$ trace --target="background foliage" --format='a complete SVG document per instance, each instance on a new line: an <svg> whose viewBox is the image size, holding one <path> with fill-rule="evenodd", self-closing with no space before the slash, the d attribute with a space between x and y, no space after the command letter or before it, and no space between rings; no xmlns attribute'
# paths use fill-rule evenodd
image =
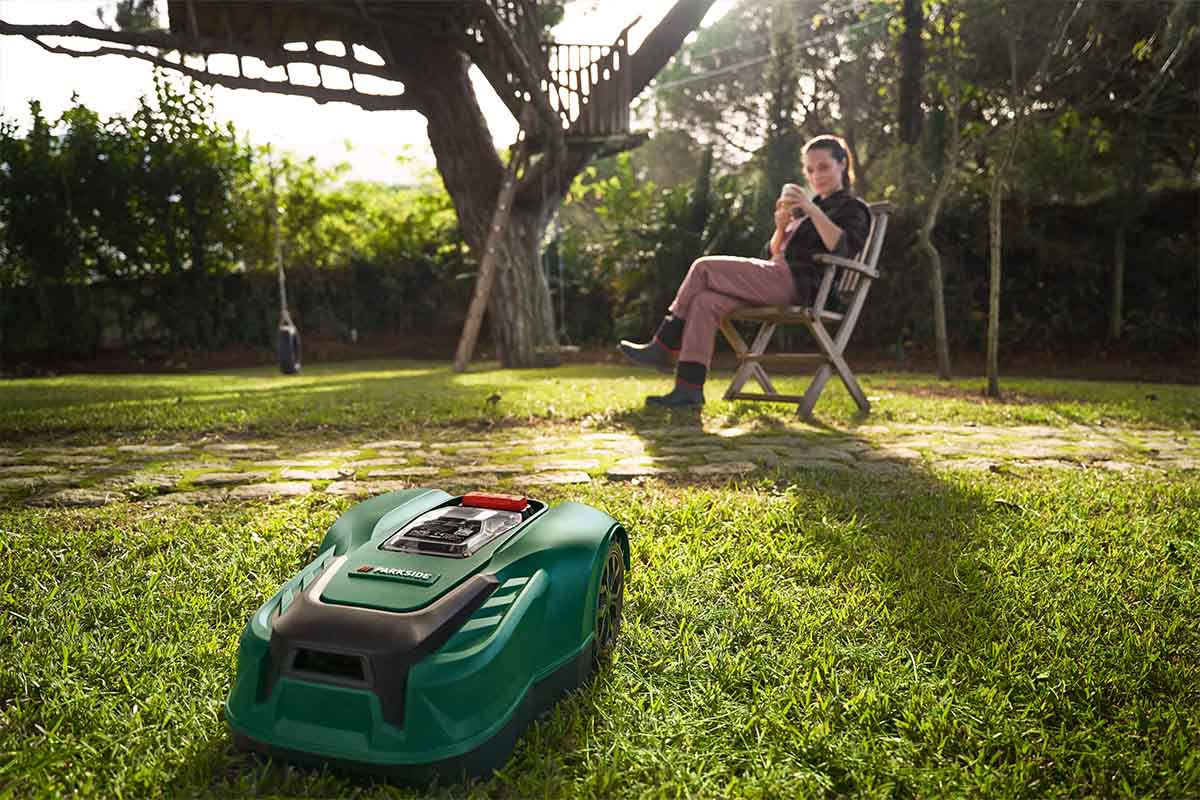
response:
<svg viewBox="0 0 1200 800"><path fill-rule="evenodd" d="M1013 79L1041 78L1021 96L1027 118L1005 181L1001 351L1172 352L1198 346L1200 297L1200 164L1199 5L1174 2L1080 3L1059 37L1057 4L919 3L921 57L906 61L903 10L916 0L742 2L683 49L639 109L654 137L637 151L597 162L580 177L550 231L545 260L564 342L598 345L649 331L693 258L714 252L756 256L769 233L768 205L783 178L800 179L797 142L829 130L845 135L857 159L857 193L898 204L881 261L885 275L856 334L856 347L903 351L930 346L933 333L927 267L914 245L938 178L948 168L954 177L932 236L942 256L950 345L959 354L982 350L987 308L988 190L1015 113ZM85 358L113 349L162 359L179 350L269 344L278 314L272 244L269 155L215 120L205 91L160 77L133 116L104 119L79 103L52 121L34 104L30 127L0 119L0 361ZM277 200L293 315L305 332L345 338L418 333L445 340L448 355L464 313L476 262L459 235L449 199L434 174L407 187L349 181L344 172L276 153ZM916 115L905 120L899 88L906 80L920 89Z"/></svg>

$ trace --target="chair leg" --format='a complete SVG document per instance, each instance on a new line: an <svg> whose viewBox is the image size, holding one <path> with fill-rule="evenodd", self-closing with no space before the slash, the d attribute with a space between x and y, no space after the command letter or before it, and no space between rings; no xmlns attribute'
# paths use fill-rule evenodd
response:
<svg viewBox="0 0 1200 800"><path fill-rule="evenodd" d="M751 375L756 381L766 395L774 395L778 394L764 368L758 363L751 364Z"/></svg>
<svg viewBox="0 0 1200 800"><path fill-rule="evenodd" d="M840 357L836 360L842 362L842 368L838 369L839 376L856 403L860 411L864 414L869 413L870 409L870 404L855 377L843 360ZM835 360L835 369L838 363Z"/></svg>
<svg viewBox="0 0 1200 800"><path fill-rule="evenodd" d="M822 364L817 370L804 395L798 409L798 414L803 417L810 417L817 401L826 384L834 372L828 364Z"/></svg>
<svg viewBox="0 0 1200 800"><path fill-rule="evenodd" d="M836 371L862 413L869 413L870 406L865 395L848 365L842 357L840 349L821 324L815 323L810 329L829 362L818 369L799 409L802 415L809 416L825 384L831 376L832 371Z"/></svg>
<svg viewBox="0 0 1200 800"><path fill-rule="evenodd" d="M750 376L750 369L751 363L743 360L748 350L744 340L728 319L723 318L720 323L719 328L740 362L731 381L724 394L724 399L728 400L732 394L739 392Z"/></svg>
<svg viewBox="0 0 1200 800"><path fill-rule="evenodd" d="M747 347L740 334L727 320L723 320L719 328L739 359L739 365L724 395L724 399L728 400L734 394L739 392L751 377L757 382L767 396L778 393L761 364L752 360L746 360L746 356L763 355L777 327L776 323L765 322L760 325L751 345Z"/></svg>
<svg viewBox="0 0 1200 800"><path fill-rule="evenodd" d="M760 326L749 351L750 355L758 356L764 354L769 343L777 327L777 323L763 322ZM770 395L778 394L760 362L750 362L750 374L760 386L765 394Z"/></svg>

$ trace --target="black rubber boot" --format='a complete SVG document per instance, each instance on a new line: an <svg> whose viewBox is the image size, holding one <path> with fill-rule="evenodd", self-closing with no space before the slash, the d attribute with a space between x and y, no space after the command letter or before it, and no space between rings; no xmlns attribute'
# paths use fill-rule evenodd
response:
<svg viewBox="0 0 1200 800"><path fill-rule="evenodd" d="M676 386L669 394L658 396L649 396L646 400L647 405L674 408L696 407L704 405L703 385L706 379L707 367L700 362L680 361L676 367Z"/></svg>
<svg viewBox="0 0 1200 800"><path fill-rule="evenodd" d="M619 351L629 360L637 365L653 367L663 372L672 372L674 359L669 350L656 339L646 344L639 344L623 339L618 346Z"/></svg>
<svg viewBox="0 0 1200 800"><path fill-rule="evenodd" d="M672 408L698 407L703 405L705 401L702 389L677 383L674 389L669 394L658 396L647 396L646 405Z"/></svg>
<svg viewBox="0 0 1200 800"><path fill-rule="evenodd" d="M618 346L619 351L632 362L639 365L652 367L665 372L671 372L681 343L684 319L668 315L663 321L649 343L640 344L627 340L622 340Z"/></svg>

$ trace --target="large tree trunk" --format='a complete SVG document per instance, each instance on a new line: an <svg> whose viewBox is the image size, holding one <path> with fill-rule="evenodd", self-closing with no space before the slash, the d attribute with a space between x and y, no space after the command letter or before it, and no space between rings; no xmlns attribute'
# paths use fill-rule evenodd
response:
<svg viewBox="0 0 1200 800"><path fill-rule="evenodd" d="M482 258L487 241L488 229L499 193L504 168L470 82L468 59L462 54L429 42L423 45L406 42L405 48L422 47L419 81L410 88L428 122L428 132L439 171L456 210L461 231L470 248ZM496 280L488 306L489 327L502 364L507 367L534 366L557 345L549 287L539 262L540 243L549 214L560 196L555 192L526 193L515 202L507 228L501 232Z"/></svg>
<svg viewBox="0 0 1200 800"><path fill-rule="evenodd" d="M554 316L549 285L541 263L540 248L547 220L542 210L535 211L514 207L508 226L499 243L498 271L488 307L489 326L499 359L505 367L547 365L557 362Z"/></svg>

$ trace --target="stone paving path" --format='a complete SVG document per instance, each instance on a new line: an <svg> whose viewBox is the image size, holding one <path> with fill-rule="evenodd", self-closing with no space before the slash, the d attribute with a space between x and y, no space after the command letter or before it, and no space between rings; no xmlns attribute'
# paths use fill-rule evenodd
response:
<svg viewBox="0 0 1200 800"><path fill-rule="evenodd" d="M417 485L457 488L526 489L544 485L633 480L708 481L750 476L778 468L834 470L896 476L922 471L1102 470L1144 478L1169 472L1200 471L1200 430L1179 431L1076 427L871 424L846 432L829 432L797 424L782 429L720 428L666 428L617 432L553 429L507 430L457 439L449 432L422 439L350 440L330 442L327 449L292 448L278 442L186 442L76 447L0 446L0 505L95 506L124 500L149 504L191 504L297 496L317 492L334 495L365 496Z"/></svg>

